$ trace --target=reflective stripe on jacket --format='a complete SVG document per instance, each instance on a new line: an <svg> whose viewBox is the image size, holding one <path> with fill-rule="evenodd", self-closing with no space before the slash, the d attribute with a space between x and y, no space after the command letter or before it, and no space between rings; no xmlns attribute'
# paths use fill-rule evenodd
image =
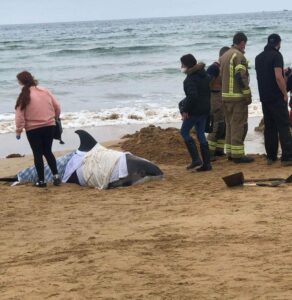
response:
<svg viewBox="0 0 292 300"><path fill-rule="evenodd" d="M245 99L247 97L251 96L251 92L249 86L249 81L248 64L246 59L242 52L237 49L233 47L225 53L220 59L220 72L222 79L222 101L237 101ZM238 75L240 78L240 83L237 77Z"/></svg>

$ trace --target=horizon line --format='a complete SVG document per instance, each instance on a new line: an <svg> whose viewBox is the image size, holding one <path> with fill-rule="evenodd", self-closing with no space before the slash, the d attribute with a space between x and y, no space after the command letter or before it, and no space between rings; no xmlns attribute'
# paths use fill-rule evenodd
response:
<svg viewBox="0 0 292 300"><path fill-rule="evenodd" d="M157 19L170 18L191 17L213 16L224 15L231 15L250 14L261 13L282 12L291 12L292 10L284 9L280 9L282 10L267 10L257 11L243 12L223 13L205 14L189 15L171 16L149 17L136 17L132 18L104 19L79 20L55 21L42 22L22 23L6 23L0 24L0 26L4 26L23 25L29 25L56 24L69 23L94 22L115 21L137 20Z"/></svg>

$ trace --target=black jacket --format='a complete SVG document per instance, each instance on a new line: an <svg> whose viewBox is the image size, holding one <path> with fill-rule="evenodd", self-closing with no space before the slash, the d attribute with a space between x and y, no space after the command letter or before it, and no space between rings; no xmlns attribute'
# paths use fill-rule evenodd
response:
<svg viewBox="0 0 292 300"><path fill-rule="evenodd" d="M184 90L186 98L181 101L179 105L180 112L186 112L190 115L198 116L202 115L209 114L210 110L210 78L204 69L205 65L201 63L199 63L192 68L187 70L187 76L184 81L183 86L184 84Z"/></svg>
<svg viewBox="0 0 292 300"><path fill-rule="evenodd" d="M258 84L259 95L262 102L268 102L272 101L283 100L283 95L277 83L274 69L278 67L283 69L284 64L282 54L278 50L271 46L267 45L264 49L265 50L255 57L255 66Z"/></svg>

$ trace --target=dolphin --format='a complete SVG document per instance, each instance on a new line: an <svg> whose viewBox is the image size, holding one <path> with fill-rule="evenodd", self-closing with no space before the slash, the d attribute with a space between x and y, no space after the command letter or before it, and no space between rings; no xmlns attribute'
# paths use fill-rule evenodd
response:
<svg viewBox="0 0 292 300"><path fill-rule="evenodd" d="M109 184L108 188L112 188L128 186L138 183L141 183L146 181L162 179L163 177L163 173L160 168L153 163L143 158L134 155L130 153L126 153L126 160L128 172L128 176L120 179ZM83 130L76 130L75 133L79 136L80 144L77 150L84 152L88 152L94 148L98 143L93 136L90 135L87 131ZM18 182L18 175L13 176L0 178L0 181L13 182ZM75 170L70 177L67 182L72 183L80 184Z"/></svg>
<svg viewBox="0 0 292 300"><path fill-rule="evenodd" d="M137 156L127 153L126 157L128 172L128 176L120 179L116 181L109 184L109 188L112 188L132 185L136 183L143 182L147 177L147 180L154 180L163 178L163 173L158 166L151 162L147 160ZM78 150L86 152L90 151L98 142L87 132L84 130L76 130L75 133L79 136L80 140L80 145ZM74 171L68 182L74 183L78 183L78 179Z"/></svg>

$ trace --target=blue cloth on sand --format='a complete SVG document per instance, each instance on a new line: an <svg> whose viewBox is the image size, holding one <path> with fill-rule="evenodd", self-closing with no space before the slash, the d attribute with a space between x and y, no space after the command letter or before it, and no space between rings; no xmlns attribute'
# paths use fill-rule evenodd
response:
<svg viewBox="0 0 292 300"><path fill-rule="evenodd" d="M38 181L38 178L36 170L34 166L25 169L21 171L17 174L18 180L20 182L30 182L34 183ZM68 162L74 154L76 152L72 152L56 159L57 165L58 173L61 179L62 179L65 171L66 166ZM46 182L52 182L53 180L53 176L50 169L48 165L46 164L44 169L45 179Z"/></svg>

